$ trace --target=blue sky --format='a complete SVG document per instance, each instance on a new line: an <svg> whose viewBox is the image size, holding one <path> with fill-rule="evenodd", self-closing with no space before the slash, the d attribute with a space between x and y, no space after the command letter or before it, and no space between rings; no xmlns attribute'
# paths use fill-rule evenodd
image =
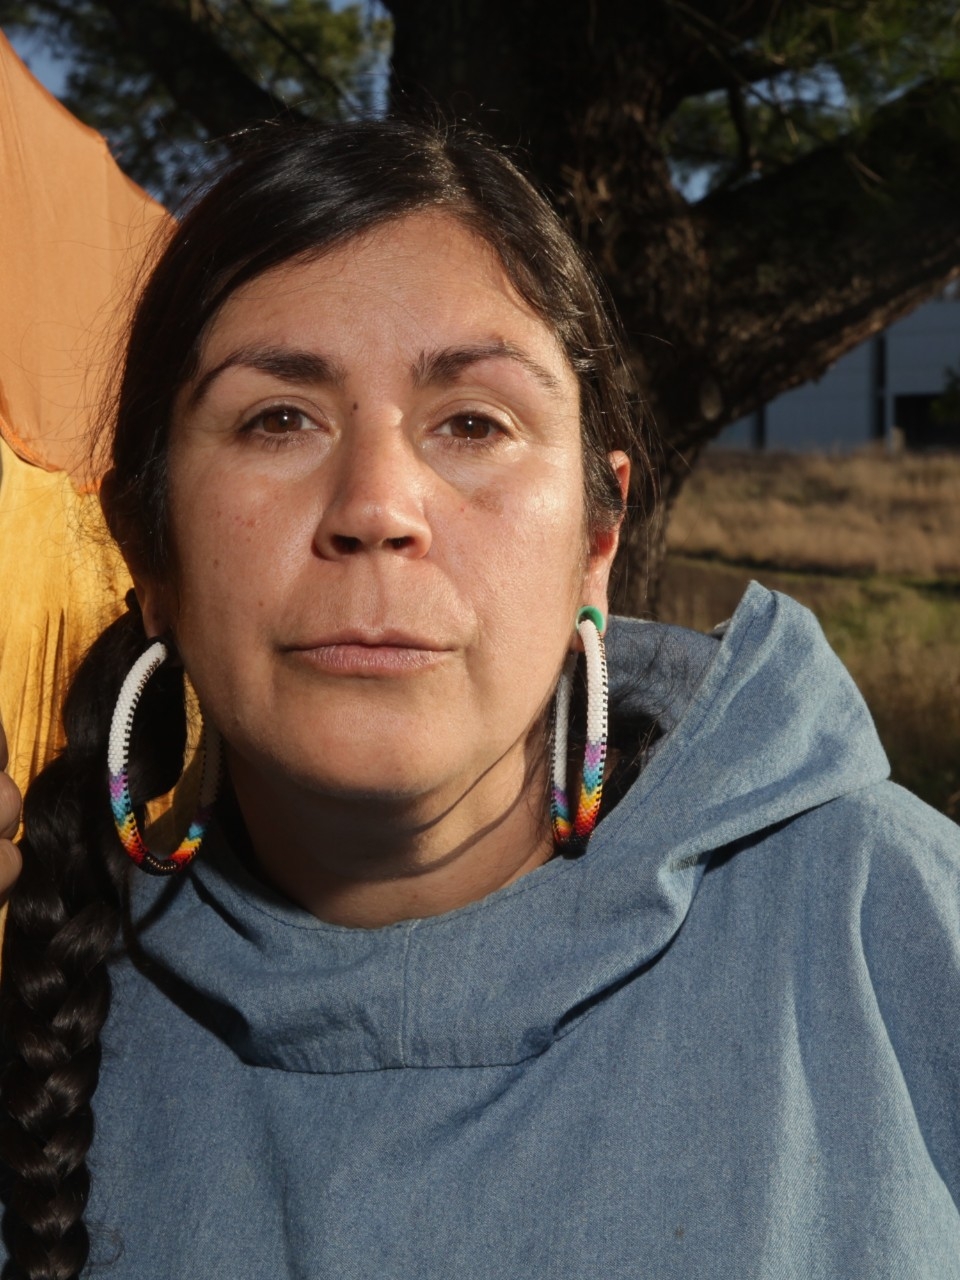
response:
<svg viewBox="0 0 960 1280"><path fill-rule="evenodd" d="M51 58L40 41L20 33L5 32L19 55L27 64L34 75L57 97L62 91L68 69L68 63Z"/></svg>

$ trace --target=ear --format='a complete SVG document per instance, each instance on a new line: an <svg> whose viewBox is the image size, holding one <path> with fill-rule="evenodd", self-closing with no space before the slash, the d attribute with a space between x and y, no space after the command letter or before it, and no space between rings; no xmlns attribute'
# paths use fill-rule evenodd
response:
<svg viewBox="0 0 960 1280"><path fill-rule="evenodd" d="M609 612L608 587L610 574L619 543L619 534L622 521L622 516L608 527L598 532L592 537L581 595L581 604L596 606L607 617ZM616 476L624 504L626 504L630 475L630 460L623 451L613 451L608 456L610 465Z"/></svg>
<svg viewBox="0 0 960 1280"><path fill-rule="evenodd" d="M129 570L142 616L146 634L151 640L170 632L173 618L169 598L169 587L144 570L139 544L139 538L135 535L123 513L122 503L118 501L118 488L114 471L110 469L103 477L99 489L99 499L106 524Z"/></svg>
<svg viewBox="0 0 960 1280"><path fill-rule="evenodd" d="M172 614L168 604L168 589L154 585L150 580L137 575L132 575L136 595L142 616L145 633L148 639L161 638L170 634L172 630Z"/></svg>

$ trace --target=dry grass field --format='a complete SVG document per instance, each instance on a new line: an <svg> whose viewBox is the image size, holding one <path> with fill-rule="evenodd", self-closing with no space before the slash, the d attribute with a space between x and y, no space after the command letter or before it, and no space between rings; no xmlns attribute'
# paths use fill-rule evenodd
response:
<svg viewBox="0 0 960 1280"><path fill-rule="evenodd" d="M871 708L892 764L894 778L960 821L960 458L862 455L834 457L717 453L706 456L679 499L669 530L670 555L664 581L660 617L705 630L730 614L750 577L793 596L815 610L830 641L852 673Z"/></svg>
<svg viewBox="0 0 960 1280"><path fill-rule="evenodd" d="M845 456L774 454L716 451L705 456L690 477L673 512L669 529L669 549L684 555L811 572L877 574L914 578L960 580L960 456L892 455L868 452Z"/></svg>

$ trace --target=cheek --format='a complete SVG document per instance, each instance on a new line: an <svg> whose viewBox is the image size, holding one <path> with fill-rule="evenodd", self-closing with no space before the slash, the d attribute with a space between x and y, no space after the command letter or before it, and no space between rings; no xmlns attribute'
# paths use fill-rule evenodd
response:
<svg viewBox="0 0 960 1280"><path fill-rule="evenodd" d="M258 617L276 607L277 598L293 572L295 549L303 537L310 538L303 513L290 494L283 496L262 477L242 473L225 478L197 467L189 476L171 475L171 525L178 592L179 630L222 624L233 632L256 627Z"/></svg>
<svg viewBox="0 0 960 1280"><path fill-rule="evenodd" d="M516 662L518 650L529 650L522 662L523 667L542 665L549 670L548 682L568 645L583 579L586 546L582 500L578 489L546 482L536 487L491 486L475 494L472 503L474 532L467 546L456 530L451 537L455 560L463 566L464 589L471 593L488 645L504 659Z"/></svg>
<svg viewBox="0 0 960 1280"><path fill-rule="evenodd" d="M540 575L545 588L561 589L581 575L586 544L584 510L580 488L565 476L561 483L549 472L540 483L496 490L486 499L489 511L494 515L501 535L499 541L521 570Z"/></svg>

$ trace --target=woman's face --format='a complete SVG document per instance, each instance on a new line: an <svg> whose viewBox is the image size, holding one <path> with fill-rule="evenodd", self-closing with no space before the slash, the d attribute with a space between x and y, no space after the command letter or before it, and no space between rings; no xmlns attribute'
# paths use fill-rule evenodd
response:
<svg viewBox="0 0 960 1280"><path fill-rule="evenodd" d="M428 810L440 813L492 770L522 768L527 740L544 712L571 640L577 606L590 602L604 608L615 534L590 540L585 525L577 382L553 333L519 298L490 248L447 214L415 214L370 232L313 262L285 264L233 293L206 334L197 376L179 397L170 443L169 494L175 565L173 583L141 585L149 631L171 629L202 704L247 774L271 776L331 797L394 801L429 798Z"/></svg>

